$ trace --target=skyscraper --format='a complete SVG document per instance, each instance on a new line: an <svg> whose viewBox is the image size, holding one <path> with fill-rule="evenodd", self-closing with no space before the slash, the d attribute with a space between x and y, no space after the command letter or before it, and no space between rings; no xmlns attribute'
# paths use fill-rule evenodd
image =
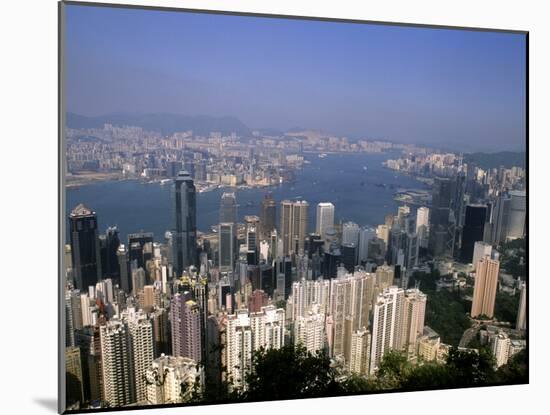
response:
<svg viewBox="0 0 550 415"><path fill-rule="evenodd" d="M359 234L358 258L358 264L365 263L368 259L369 251L368 252L369 241L377 235L374 229L366 227L362 227Z"/></svg>
<svg viewBox="0 0 550 415"><path fill-rule="evenodd" d="M370 367L369 372L371 375L375 373L385 353L393 349L398 349L401 343L401 339L403 323L404 291L397 287L393 286L384 290L378 297L374 305L372 331L372 336L370 362Z"/></svg>
<svg viewBox="0 0 550 415"><path fill-rule="evenodd" d="M247 254L251 259L249 262L250 265L258 265L259 261L259 248L260 242L259 238L260 218L254 215L248 215L244 217L244 219L246 228L245 241L247 249Z"/></svg>
<svg viewBox="0 0 550 415"><path fill-rule="evenodd" d="M436 178L433 185L432 202L432 208L430 211L430 232L429 247L431 252L434 257L452 253L452 249L454 242L454 229L450 221L451 211L451 203L453 192L453 184L451 179L447 178Z"/></svg>
<svg viewBox="0 0 550 415"><path fill-rule="evenodd" d="M142 310L137 311L133 308L128 308L122 315L123 320L127 326L129 347L131 351L131 360L136 403L143 404L147 402L147 387L145 379L145 375L153 360L154 351L153 338L153 328L151 322Z"/></svg>
<svg viewBox="0 0 550 415"><path fill-rule="evenodd" d="M333 204L329 202L322 202L317 205L316 224L316 233L320 235L322 239L325 239L325 235L327 228L334 228L334 214L335 208Z"/></svg>
<svg viewBox="0 0 550 415"><path fill-rule="evenodd" d="M325 280L321 279L316 281L308 280L302 280L292 283L292 319L294 320L298 318L307 316L314 306L317 305L320 307L319 313L326 314L329 309L330 280Z"/></svg>
<svg viewBox="0 0 550 415"><path fill-rule="evenodd" d="M111 278L118 283L120 275L119 272L119 264L117 258L117 251L120 244L119 233L118 228L116 226L107 228L105 236L105 247L104 251L105 257L104 259L105 267L103 267L103 272L106 278Z"/></svg>
<svg viewBox="0 0 550 415"><path fill-rule="evenodd" d="M471 315L474 318L483 315L493 319L496 294L499 272L499 261L497 260L490 259L490 257L483 257L477 265L475 277Z"/></svg>
<svg viewBox="0 0 550 415"><path fill-rule="evenodd" d="M350 356L348 365L350 372L360 375L367 375L369 370L370 349L371 341L371 336L369 330L363 327L362 329L354 331L351 335Z"/></svg>
<svg viewBox="0 0 550 415"><path fill-rule="evenodd" d="M246 389L246 384L245 377L251 367L252 361L252 353L262 348L269 349L273 348L278 349L284 345L285 317L284 309L278 309L273 306L263 307L259 313L250 313L246 310L241 310L236 313L227 317L226 336L226 345L225 362L227 373L227 378L234 387L241 387Z"/></svg>
<svg viewBox="0 0 550 415"><path fill-rule="evenodd" d="M484 232L486 219L487 207L486 205L473 205L471 204L466 206L464 225L462 229L461 260L466 263L469 263L473 260L474 248L476 242L484 240Z"/></svg>
<svg viewBox="0 0 550 415"><path fill-rule="evenodd" d="M307 234L308 222L308 209L309 205L307 201L295 201L285 200L281 202L281 210L280 231L283 241L283 254L288 255L291 253L299 253L303 252L305 240Z"/></svg>
<svg viewBox="0 0 550 415"><path fill-rule="evenodd" d="M132 369L131 353L127 326L121 321L114 319L100 326L101 357L102 361L101 367L103 383L104 399L111 407L122 406L135 402L135 396L134 381Z"/></svg>
<svg viewBox="0 0 550 415"><path fill-rule="evenodd" d="M136 232L128 235L129 259L130 262L137 261L137 267L146 268L146 262L153 258L153 248L154 236L152 232Z"/></svg>
<svg viewBox="0 0 550 415"><path fill-rule="evenodd" d="M511 199L510 195L506 193L501 193L497 199L491 217L491 242L496 245L505 241L508 234L508 226L510 214Z"/></svg>
<svg viewBox="0 0 550 415"><path fill-rule="evenodd" d="M294 334L295 344L301 344L309 352L313 354L323 350L325 342L325 314L320 311L321 309L320 305L316 304L305 316L298 316L294 322Z"/></svg>
<svg viewBox="0 0 550 415"><path fill-rule="evenodd" d="M405 351L409 356L413 356L416 353L417 339L422 335L424 327L425 313L427 297L419 290L415 288L406 290L404 300L402 332L400 339L399 349Z"/></svg>
<svg viewBox="0 0 550 415"><path fill-rule="evenodd" d="M197 260L196 235L196 192L193 180L187 171L180 171L174 182L174 224L175 228L174 255L174 271L179 277L183 270L191 265L196 265Z"/></svg>
<svg viewBox="0 0 550 415"><path fill-rule="evenodd" d="M146 373L147 395L147 403L152 405L157 404L170 404L186 402L190 399L192 391L197 383L199 384L199 391L202 390L201 380L202 376L202 368L198 367L197 362L189 358L183 357L176 357L163 355L153 361Z"/></svg>
<svg viewBox="0 0 550 415"><path fill-rule="evenodd" d="M101 262L99 256L100 251L98 235L98 226L96 213L84 205L80 204L74 208L69 216L70 228L71 254L75 287L82 290L87 290L89 285L93 285L102 278Z"/></svg>
<svg viewBox="0 0 550 415"><path fill-rule="evenodd" d="M175 356L189 357L197 362L201 362L201 352L202 348L201 335L201 317L199 305L193 300L190 292L175 294L171 301L170 313L172 340L172 354Z"/></svg>
<svg viewBox="0 0 550 415"><path fill-rule="evenodd" d="M418 236L419 240L419 246L424 248L428 248L429 224L429 213L430 211L428 207L419 207L417 211L416 224L416 232Z"/></svg>
<svg viewBox="0 0 550 415"><path fill-rule="evenodd" d="M66 381L66 391L67 403L71 404L84 401L83 376L81 361L81 352L79 347L67 347L65 350L65 359Z"/></svg>
<svg viewBox="0 0 550 415"><path fill-rule="evenodd" d="M236 197L234 192L224 192L222 195L220 204L219 219L220 223L237 223L237 206Z"/></svg>
<svg viewBox="0 0 550 415"><path fill-rule="evenodd" d="M333 330L329 334L332 340L331 343L331 356L349 356L350 338L351 332L368 326L368 318L374 292L374 275L366 272L356 272L355 274L346 275L345 277L331 280L330 299L330 313L333 323Z"/></svg>
<svg viewBox="0 0 550 415"><path fill-rule="evenodd" d="M525 236L526 216L526 191L510 191L509 193L511 197L510 206L510 212L506 236L507 238L512 239L521 238Z"/></svg>
<svg viewBox="0 0 550 415"><path fill-rule="evenodd" d="M527 317L526 313L527 301L527 284L523 281L520 286L520 298L517 315L516 324L516 330L526 330L527 324Z"/></svg>
<svg viewBox="0 0 550 415"><path fill-rule="evenodd" d="M359 243L359 238L360 230L359 226L353 222L345 222L342 227L342 243L353 243L357 247Z"/></svg>
<svg viewBox="0 0 550 415"><path fill-rule="evenodd" d="M117 250L117 257L119 269L119 279L120 287L125 293L129 294L132 290L132 280L131 275L129 270L128 257L128 252L124 244L120 244Z"/></svg>
<svg viewBox="0 0 550 415"><path fill-rule="evenodd" d="M478 263L483 257L488 256L490 257L492 252L492 246L491 244L480 241L476 241L474 245L472 263L474 267L474 271L476 271Z"/></svg>
<svg viewBox="0 0 550 415"><path fill-rule="evenodd" d="M344 266L348 272L353 272L356 264L357 252L357 246L353 243L344 243L341 246L342 262Z"/></svg>
<svg viewBox="0 0 550 415"><path fill-rule="evenodd" d="M272 231L275 230L276 224L276 202L272 197L272 193L267 193L262 201L261 207L260 220L260 237L262 240L267 239L270 237Z"/></svg>
<svg viewBox="0 0 550 415"><path fill-rule="evenodd" d="M219 244L218 249L219 259L219 268L221 272L228 272L233 271L236 254L235 250L236 246L236 232L235 228L236 224L233 222L221 222L218 227L218 232Z"/></svg>

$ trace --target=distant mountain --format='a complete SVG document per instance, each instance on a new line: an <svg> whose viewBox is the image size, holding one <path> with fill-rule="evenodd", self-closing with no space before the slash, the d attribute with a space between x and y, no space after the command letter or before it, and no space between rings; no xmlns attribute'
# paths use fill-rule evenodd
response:
<svg viewBox="0 0 550 415"><path fill-rule="evenodd" d="M464 154L464 162L469 163L471 162L484 169L495 168L502 166L509 168L516 166L525 168L526 162L526 152L520 152L502 151L504 152L488 153L484 153L480 152Z"/></svg>
<svg viewBox="0 0 550 415"><path fill-rule="evenodd" d="M164 135L168 135L177 132L192 130L195 134L208 136L211 132L220 132L223 134L230 134L234 132L239 135L247 137L251 135L250 129L236 117L230 116L217 117L209 116L190 116L168 113L146 114L113 113L100 116L85 116L69 112L67 112L67 127L76 129L85 128L101 128L105 124L111 124L117 126L137 126L149 131L154 131L159 132Z"/></svg>

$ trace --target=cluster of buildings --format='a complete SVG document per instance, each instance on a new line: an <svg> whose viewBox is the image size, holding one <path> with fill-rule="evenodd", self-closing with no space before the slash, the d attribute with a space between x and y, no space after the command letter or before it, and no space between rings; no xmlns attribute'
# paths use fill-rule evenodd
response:
<svg viewBox="0 0 550 415"><path fill-rule="evenodd" d="M449 348L425 322L427 296L410 280L413 273L440 259L467 264L474 279L471 317L493 319L500 268L497 246L503 241L525 236L525 191L503 191L490 199L469 194L466 174L434 178L432 205L415 209L403 205L374 229L351 222L337 223L334 204L328 201L311 206L306 200L275 200L267 193L257 214L238 218L236 194L228 191L221 196L218 225L214 234L197 234L197 190L193 175L181 169L173 178L173 225L160 241L147 231L128 235L128 241L121 241L116 226L100 234L97 213L82 204L75 207L69 217L70 242L66 246L66 292L65 297L67 402L78 407L111 407L185 402L203 393L207 387L246 390L254 352L263 349L277 349L288 344L301 345L312 353L326 352L342 375L374 376L382 359L390 350L402 351L411 361L444 361ZM526 344L501 332L488 340L500 365ZM526 284L522 284L516 329L520 332L526 328ZM179 137L160 140L177 148ZM309 224L309 209L316 210L316 224ZM221 137L208 138L215 147L225 140Z"/></svg>
<svg viewBox="0 0 550 415"><path fill-rule="evenodd" d="M178 132L165 136L158 132L145 130L141 127L105 125L101 128L66 129L67 141L67 183L80 184L87 179L100 180L104 178L138 178L149 181L172 180L182 168L189 172L200 190L210 189L216 186L247 186L260 187L269 186L293 179L293 171L304 164L303 152L378 153L389 151L420 151L414 145L398 144L383 141L349 140L345 137L336 137L313 131L292 132L270 135L257 131L252 132L252 137L242 137L234 133L224 135L218 132L213 132L206 136L195 134L191 131Z"/></svg>
<svg viewBox="0 0 550 415"><path fill-rule="evenodd" d="M526 172L522 167L516 166L509 168L502 167L487 169L483 169L471 162L467 163L463 161L463 156L452 153L443 153L431 152L421 153L417 151L397 159L389 159L383 164L390 169L424 177L451 177L462 174L466 176L468 182L468 190L469 194L482 197L489 197L494 196L506 189L512 190L525 188Z"/></svg>

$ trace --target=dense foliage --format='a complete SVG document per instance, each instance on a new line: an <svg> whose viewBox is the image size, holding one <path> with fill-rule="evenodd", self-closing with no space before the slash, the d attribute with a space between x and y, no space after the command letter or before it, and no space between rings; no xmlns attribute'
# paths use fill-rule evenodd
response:
<svg viewBox="0 0 550 415"><path fill-rule="evenodd" d="M512 323L510 324L515 325L519 304L519 291L513 296L506 293L497 292L496 296L495 305L495 313L494 317L499 321Z"/></svg>
<svg viewBox="0 0 550 415"><path fill-rule="evenodd" d="M515 278L519 277L524 280L526 280L527 274L527 257L526 242L525 238L520 238L502 244L499 249L502 253L501 260L501 268L511 275Z"/></svg>
<svg viewBox="0 0 550 415"><path fill-rule="evenodd" d="M336 371L331 367L329 357L322 353L313 355L300 346L295 347L290 345L278 349L260 350L253 355L253 370L246 376L248 387L243 393L244 397L247 400L288 399L329 396L341 393L341 387L336 380Z"/></svg>
<svg viewBox="0 0 550 415"><path fill-rule="evenodd" d="M339 378L337 370L331 364L327 354L311 354L302 347L285 346L280 349L260 350L253 355L252 371L247 376L248 389L224 394L223 401L256 401L336 396L371 393L381 391L430 389L525 383L528 381L527 372L527 353L523 351L514 356L507 365L495 370L495 361L489 349L481 347L479 351L451 348L446 363L426 362L420 364L409 362L403 354L393 351L385 355L374 377L368 378L356 375ZM210 394L200 395L194 390L192 402L214 402Z"/></svg>
<svg viewBox="0 0 550 415"><path fill-rule="evenodd" d="M463 298L463 293L459 291L455 291L451 292L444 289L440 291L436 291L435 281L439 278L439 273L437 271L430 273L414 273L411 284L419 282L421 291L427 295L426 311L425 318L425 324L433 329L440 335L442 342L455 346L457 346L464 331L470 327L471 323L467 315L471 307L471 303Z"/></svg>

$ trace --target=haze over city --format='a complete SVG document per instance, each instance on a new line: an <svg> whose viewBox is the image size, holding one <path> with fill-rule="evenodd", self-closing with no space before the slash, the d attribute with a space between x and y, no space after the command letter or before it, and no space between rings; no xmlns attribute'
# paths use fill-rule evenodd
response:
<svg viewBox="0 0 550 415"><path fill-rule="evenodd" d="M66 69L61 92L67 97L62 131L65 238L61 247L61 375L61 409L83 410L296 399L373 393L528 383L528 175L525 157L525 34L403 27L66 5Z"/></svg>
<svg viewBox="0 0 550 415"><path fill-rule="evenodd" d="M525 151L525 44L523 35L517 34L294 20L73 6L67 10L66 63L67 111L90 116L116 112L137 113L172 113L188 115L234 116L251 128L272 128L286 130L297 127L315 129L353 139L368 138L435 146L464 151Z"/></svg>

